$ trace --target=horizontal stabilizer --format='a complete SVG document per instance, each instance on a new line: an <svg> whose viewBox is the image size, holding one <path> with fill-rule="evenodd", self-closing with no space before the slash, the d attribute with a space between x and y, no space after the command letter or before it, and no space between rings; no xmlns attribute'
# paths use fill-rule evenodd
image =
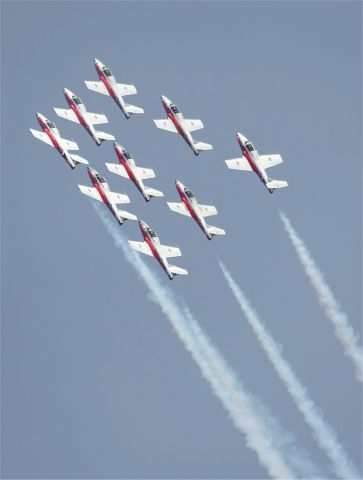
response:
<svg viewBox="0 0 363 480"><path fill-rule="evenodd" d="M146 186L145 191L149 196L154 197L162 197L164 196L163 192L160 191Z"/></svg>
<svg viewBox="0 0 363 480"><path fill-rule="evenodd" d="M106 87L103 83L104 82L96 81L85 81L87 88L98 93L104 94L105 95L109 95L109 93Z"/></svg>
<svg viewBox="0 0 363 480"><path fill-rule="evenodd" d="M80 163L88 165L90 163L87 160L80 156L76 155L73 155L72 153L71 158L72 160L77 163Z"/></svg>
<svg viewBox="0 0 363 480"><path fill-rule="evenodd" d="M129 176L126 170L123 165L119 164L107 163L105 165L110 172L114 173L123 177L129 179Z"/></svg>
<svg viewBox="0 0 363 480"><path fill-rule="evenodd" d="M137 217L134 215L128 212L119 210L118 209L117 214L118 216L121 221L126 220L137 220Z"/></svg>
<svg viewBox="0 0 363 480"><path fill-rule="evenodd" d="M210 144L205 143L196 141L194 144L195 149L199 151L203 151L212 150L213 148L214 147Z"/></svg>
<svg viewBox="0 0 363 480"><path fill-rule="evenodd" d="M222 229L214 226L211 226L207 225L207 231L212 235L224 235L226 234L225 230Z"/></svg>
<svg viewBox="0 0 363 480"><path fill-rule="evenodd" d="M127 104L126 106L125 104L125 110L130 114L143 114L144 112L143 108L132 105Z"/></svg>
<svg viewBox="0 0 363 480"><path fill-rule="evenodd" d="M30 129L31 132L34 137L44 142L53 147L55 147L54 146L48 135L43 132L38 131L36 130Z"/></svg>
<svg viewBox="0 0 363 480"><path fill-rule="evenodd" d="M252 169L249 163L246 158L242 156L234 159L226 160L225 161L226 164L229 169L243 170L246 171L252 171Z"/></svg>
<svg viewBox="0 0 363 480"><path fill-rule="evenodd" d="M288 186L288 182L287 181L277 180L268 180L270 181L266 184L267 188L273 190L283 188Z"/></svg>
<svg viewBox="0 0 363 480"><path fill-rule="evenodd" d="M173 265L170 265L168 266L170 271L174 276L177 275L188 275L188 271L187 270Z"/></svg>
<svg viewBox="0 0 363 480"><path fill-rule="evenodd" d="M104 132L98 131L96 131L96 136L102 140L107 140L114 141L115 139L116 138L112 135Z"/></svg>
<svg viewBox="0 0 363 480"><path fill-rule="evenodd" d="M157 128L165 130L170 132L177 133L179 133L178 132L174 124L169 118L165 119L161 119L153 120Z"/></svg>
<svg viewBox="0 0 363 480"><path fill-rule="evenodd" d="M184 203L180 202L167 202L168 207L173 211L190 217L191 215L188 210Z"/></svg>

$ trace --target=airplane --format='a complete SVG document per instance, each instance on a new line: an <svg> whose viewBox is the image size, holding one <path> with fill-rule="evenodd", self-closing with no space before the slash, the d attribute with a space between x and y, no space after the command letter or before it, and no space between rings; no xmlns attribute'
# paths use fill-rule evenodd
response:
<svg viewBox="0 0 363 480"><path fill-rule="evenodd" d="M105 140L115 140L114 136L104 132L96 131L93 126L97 124L108 123L106 115L87 112L85 106L80 98L74 94L68 89L64 87L64 95L69 105L70 109L53 108L57 115L68 120L81 124L91 136L98 146Z"/></svg>
<svg viewBox="0 0 363 480"><path fill-rule="evenodd" d="M126 118L129 119L132 114L140 114L145 113L143 109L139 107L125 103L123 96L133 95L137 93L136 87L134 85L130 85L117 83L116 79L109 68L105 67L98 59L94 59L94 62L100 81L85 81L87 88L98 93L111 96L122 111Z"/></svg>
<svg viewBox="0 0 363 480"><path fill-rule="evenodd" d="M36 113L37 119L43 131L42 132L32 129L30 131L34 137L46 143L51 146L57 150L73 170L79 163L88 164L89 162L85 159L77 155L68 153L68 150L79 150L77 143L63 138L62 139L57 128L55 124L40 113Z"/></svg>
<svg viewBox="0 0 363 480"><path fill-rule="evenodd" d="M148 202L153 197L163 197L164 195L162 192L149 187L144 186L143 181L145 179L154 178L156 173L151 169L141 167L137 167L134 160L126 149L122 146L114 142L114 148L120 163L121 164L106 163L106 166L109 171L116 174L129 179L133 182L144 198Z"/></svg>
<svg viewBox="0 0 363 480"><path fill-rule="evenodd" d="M270 193L272 193L277 189L283 188L289 186L287 181L269 179L265 171L267 169L283 162L282 157L278 154L264 155L260 155L251 142L245 136L238 132L237 133L237 139L242 151L242 158L237 158L224 161L226 162L228 168L238 170L251 171L255 172L267 188Z"/></svg>
<svg viewBox="0 0 363 480"><path fill-rule="evenodd" d="M100 175L94 168L87 167L88 173L92 183L93 187L78 185L79 188L82 193L104 203L109 209L120 225L122 225L125 220L137 220L136 216L128 212L119 210L116 206L117 204L126 203L130 203L130 199L127 195L111 192L109 186L102 175Z"/></svg>
<svg viewBox="0 0 363 480"><path fill-rule="evenodd" d="M218 214L217 209L213 206L203 205L199 204L197 200L190 189L183 185L180 181L176 180L175 183L182 202L180 203L167 202L170 209L175 212L185 215L194 219L210 241L214 235L226 235L224 230L214 226L207 225L204 219L204 217Z"/></svg>
<svg viewBox="0 0 363 480"><path fill-rule="evenodd" d="M139 225L144 241L142 242L128 240L131 248L147 255L154 256L171 280L177 275L187 275L188 271L182 268L169 264L166 259L170 257L174 257L181 256L180 248L162 245L155 231L144 222L139 219Z"/></svg>
<svg viewBox="0 0 363 480"><path fill-rule="evenodd" d="M162 103L167 115L167 119L162 119L154 120L155 125L159 128L172 132L181 134L184 139L193 151L196 156L199 155L200 151L212 150L213 146L209 144L193 140L190 132L204 128L202 121L198 119L185 119L176 104L175 104L166 97L162 95L161 98Z"/></svg>

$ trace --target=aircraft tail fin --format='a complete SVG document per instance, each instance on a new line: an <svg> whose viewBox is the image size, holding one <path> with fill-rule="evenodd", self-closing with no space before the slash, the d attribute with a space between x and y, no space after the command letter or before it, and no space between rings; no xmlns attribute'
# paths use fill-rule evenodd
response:
<svg viewBox="0 0 363 480"><path fill-rule="evenodd" d="M82 157L78 155L73 154L71 155L70 155L72 160L77 164L81 163L87 165L90 163L85 159Z"/></svg>
<svg viewBox="0 0 363 480"><path fill-rule="evenodd" d="M212 150L213 148L214 147L210 144L205 143L197 141L195 141L194 144L195 149L199 151L203 151Z"/></svg>
<svg viewBox="0 0 363 480"><path fill-rule="evenodd" d="M270 192L271 193L276 189L280 189L288 186L288 182L287 181L279 180L267 179L269 180L266 184L266 185Z"/></svg>
<svg viewBox="0 0 363 480"><path fill-rule="evenodd" d="M169 264L169 269L170 271L173 275L173 277L177 275L188 275L188 271L182 268L172 265Z"/></svg>
<svg viewBox="0 0 363 480"><path fill-rule="evenodd" d="M208 233L209 233L214 236L217 235L224 235L226 234L225 230L214 226L207 225L207 229Z"/></svg>
<svg viewBox="0 0 363 480"><path fill-rule="evenodd" d="M127 113L132 114L140 114L144 113L144 112L143 108L128 104L127 105L126 103L125 108L127 112Z"/></svg>
<svg viewBox="0 0 363 480"><path fill-rule="evenodd" d="M107 140L114 141L115 139L116 138L112 135L104 132L98 131L96 131L96 135L103 141L103 140Z"/></svg>
<svg viewBox="0 0 363 480"><path fill-rule="evenodd" d="M118 209L117 214L121 222L125 221L126 220L137 220L137 217L134 215L126 211L119 210Z"/></svg>
<svg viewBox="0 0 363 480"><path fill-rule="evenodd" d="M163 192L160 191L146 186L145 191L149 196L154 197L162 197L164 196Z"/></svg>

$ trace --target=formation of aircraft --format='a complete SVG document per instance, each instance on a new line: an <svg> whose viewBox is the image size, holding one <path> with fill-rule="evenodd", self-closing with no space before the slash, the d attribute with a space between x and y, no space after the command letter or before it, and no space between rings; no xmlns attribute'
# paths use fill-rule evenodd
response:
<svg viewBox="0 0 363 480"><path fill-rule="evenodd" d="M287 181L269 179L265 171L267 169L283 162L282 157L278 154L264 155L260 155L252 143L242 134L237 132L237 139L242 151L242 157L224 161L226 162L228 168L238 170L251 171L256 173L264 185L265 185L271 194L274 190L283 188L289 186Z"/></svg>
<svg viewBox="0 0 363 480"><path fill-rule="evenodd" d="M182 256L181 252L179 248L170 246L162 245L155 231L144 222L139 219L139 225L144 242L133 241L129 240L128 242L133 249L147 255L154 256L171 280L177 275L187 275L188 271L182 268L172 265L167 262L167 258Z"/></svg>
<svg viewBox="0 0 363 480"><path fill-rule="evenodd" d="M154 197L164 197L163 192L144 185L143 180L155 178L155 171L150 168L139 167L128 150L116 142L113 135L95 130L94 125L108 123L107 117L103 114L88 112L82 100L68 89L64 87L64 93L69 109L54 108L57 115L63 118L82 125L98 146L105 140L112 140L119 163L105 163L108 171L132 181L147 203ZM265 170L284 161L279 154L259 155L253 144L242 133L237 133L238 142L242 151L241 157L225 161L228 168L255 172L270 192L288 186L286 181L269 179ZM185 119L177 105L162 94L161 101L168 118L153 120L157 127L171 132L178 133L182 136L195 155L213 149L212 145L194 140L190 133L205 127L200 119ZM190 189L177 179L175 183L181 202L166 202L170 210L192 218L210 241L215 236L225 235L224 229L206 224L205 218L218 213L215 206L200 204ZM171 280L178 275L188 275L188 270L168 263L167 258L182 256L179 248L161 244L156 232L140 219L139 226L144 241L129 241L130 247L137 251L154 257ZM112 71L99 60L93 59L100 81L85 81L87 88L98 93L110 96L116 103L128 120L132 114L144 114L144 109L126 103L122 97L138 93L135 86L117 83ZM87 171L93 186L77 185L82 193L105 204L120 226L127 220L138 220L134 214L118 209L117 205L131 202L127 195L111 191L105 179L98 171L88 166ZM87 160L68 151L79 150L78 146L74 141L62 138L54 123L38 112L36 117L43 131L30 129L33 136L56 149L73 170L78 164L90 164Z"/></svg>
<svg viewBox="0 0 363 480"><path fill-rule="evenodd" d="M136 216L128 212L117 209L118 204L130 203L130 198L126 195L110 191L109 186L104 177L95 170L95 169L88 167L87 170L92 183L93 187L78 185L79 188L82 193L94 199L104 203L108 208L121 226L125 220L137 220Z"/></svg>
<svg viewBox="0 0 363 480"><path fill-rule="evenodd" d="M151 197L162 197L165 195L160 191L143 185L143 180L147 179L154 178L155 174L153 170L148 168L138 167L131 155L125 148L115 142L114 143L114 148L120 164L106 163L106 166L109 171L132 181L140 192L146 201L150 201Z"/></svg>
<svg viewBox="0 0 363 480"><path fill-rule="evenodd" d="M200 152L213 149L212 145L198 141L195 141L192 137L191 132L204 128L202 121L198 119L185 119L178 106L166 97L162 95L161 98L162 103L167 115L167 119L162 119L154 120L155 125L159 128L167 131L180 134L191 148L195 155L199 155Z"/></svg>
<svg viewBox="0 0 363 480"><path fill-rule="evenodd" d="M63 118L82 125L93 139L98 146L105 140L115 140L114 136L107 133L95 130L94 125L108 123L108 119L105 115L101 114L87 112L85 105L79 97L66 88L64 88L64 95L70 108L68 109L54 108L57 115Z"/></svg>
<svg viewBox="0 0 363 480"><path fill-rule="evenodd" d="M215 206L202 205L198 203L196 198L190 189L183 185L180 181L176 180L175 182L177 190L181 199L181 203L166 202L171 210L177 213L193 218L210 241L214 235L225 235L225 231L223 229L213 226L207 225L204 218L213 215L217 215L217 210Z"/></svg>
<svg viewBox="0 0 363 480"><path fill-rule="evenodd" d="M139 107L125 103L123 99L124 96L133 95L137 93L136 87L133 85L123 84L117 83L116 79L113 74L110 68L107 67L97 59L93 59L100 81L85 81L87 88L101 94L107 95L112 97L128 120L132 114L139 114L144 113L143 109Z"/></svg>
<svg viewBox="0 0 363 480"><path fill-rule="evenodd" d="M73 170L79 163L88 164L89 162L84 158L74 154L70 154L68 150L79 150L78 144L70 140L65 139L61 137L57 128L55 124L40 113L36 113L36 117L43 131L43 132L38 131L33 129L29 129L34 137L46 143L51 146L57 150Z"/></svg>

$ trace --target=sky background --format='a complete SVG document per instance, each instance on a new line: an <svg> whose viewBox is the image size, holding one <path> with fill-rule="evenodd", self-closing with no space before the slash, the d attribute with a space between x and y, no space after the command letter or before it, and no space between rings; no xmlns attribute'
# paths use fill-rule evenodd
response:
<svg viewBox="0 0 363 480"><path fill-rule="evenodd" d="M145 286L115 247L86 197L80 194L77 184L90 184L83 165L72 171L54 149L32 137L28 128L40 130L34 114L39 111L55 122L63 137L77 141L82 156L105 177L113 191L129 194L132 203L125 208L155 228L163 244L180 246L183 256L172 262L189 270L189 276L169 281L156 262L145 256L144 261L182 298L247 388L265 402L284 428L296 434L297 443L309 451L314 461L324 468L329 464L259 345L222 276L216 259L222 260L270 330L293 368L357 465L361 464L362 395L350 360L345 356L329 322L324 316L279 219L279 209L286 213L314 256L357 333L361 335L361 119L362 5L358 2L2 2L1 102L2 108L2 429L1 473L3 478L266 478L267 474L212 392L157 305L149 300ZM145 183L164 192L166 197L146 203L132 183L107 171L104 162L117 162L111 141L97 146L82 127L57 117L52 107L66 108L64 86L80 96L89 111L106 113L110 123L99 127L131 151L138 165L155 169L156 178ZM254 174L228 170L223 160L240 155L235 135L238 130L252 140L261 154L280 152L285 163L268 171L272 178L289 180L289 187L270 195ZM217 206L219 214L208 222L225 229L228 235L208 241L194 222L169 210L165 201L179 201L173 180L178 179L191 188L201 203ZM206 127L193 137L215 147L196 158L180 136L156 129L152 119L165 117L159 95L163 94L177 103L186 118L200 118ZM94 56L112 69L119 83L135 83L139 94L126 99L146 112L127 120L111 99L85 89L84 80L98 79L93 63ZM128 239L140 240L139 224L131 221L120 227Z"/></svg>

